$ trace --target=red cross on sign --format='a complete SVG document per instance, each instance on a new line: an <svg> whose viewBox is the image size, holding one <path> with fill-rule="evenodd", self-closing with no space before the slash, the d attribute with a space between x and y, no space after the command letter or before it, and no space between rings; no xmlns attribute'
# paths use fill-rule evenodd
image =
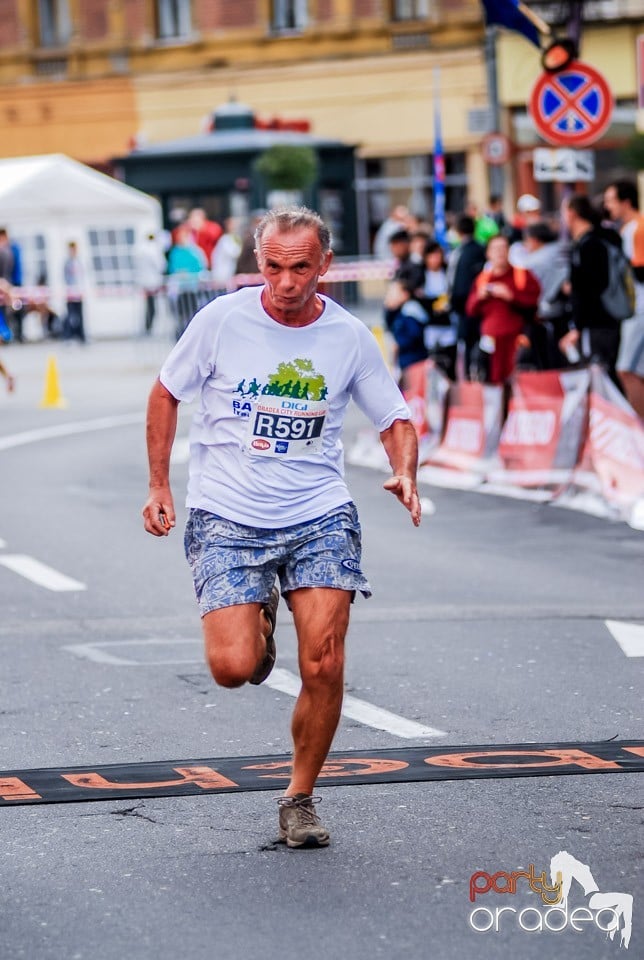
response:
<svg viewBox="0 0 644 960"><path fill-rule="evenodd" d="M605 78L594 68L579 61L574 61L564 70L556 74L545 72L538 78L530 96L529 110L538 133L548 142L558 146L585 147L597 141L607 129L611 120L614 103L613 94Z"/></svg>

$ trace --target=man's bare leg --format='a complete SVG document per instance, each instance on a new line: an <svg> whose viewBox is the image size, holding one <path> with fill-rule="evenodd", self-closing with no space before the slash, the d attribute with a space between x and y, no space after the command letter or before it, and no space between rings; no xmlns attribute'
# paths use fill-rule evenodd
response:
<svg viewBox="0 0 644 960"><path fill-rule="evenodd" d="M218 684L227 687L238 687L249 681L266 652L266 639L272 627L259 602L236 605L216 610L205 615L202 620L206 659L215 680Z"/></svg>
<svg viewBox="0 0 644 960"><path fill-rule="evenodd" d="M292 731L294 750L292 777L286 791L287 797L299 794L311 795L318 775L326 759L339 721L343 696L344 674L344 641L349 621L351 591L326 588L303 588L291 592L289 598L298 637L299 663L303 685L292 716Z"/></svg>

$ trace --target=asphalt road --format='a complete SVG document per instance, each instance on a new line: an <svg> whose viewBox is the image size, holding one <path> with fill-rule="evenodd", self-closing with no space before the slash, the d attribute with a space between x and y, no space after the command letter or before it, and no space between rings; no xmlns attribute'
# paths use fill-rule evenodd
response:
<svg viewBox="0 0 644 960"><path fill-rule="evenodd" d="M320 811L334 838L328 850L297 852L275 845L277 792L3 807L1 957L52 960L263 957L276 958L541 958L544 954L574 960L617 957L621 948L591 921L558 932L526 930L542 923L534 910L519 923L518 911L542 903L522 879L515 895L489 892L477 898L476 907L516 907L499 917L499 931L476 932L488 915L471 916L470 877L477 871L547 870L554 854L564 849L590 868L599 891L634 895L632 936L626 956L644 956L641 774L609 774L320 787ZM168 344L157 340L53 348L66 409L41 409L48 345L5 348L2 355L17 377L17 392L0 398L0 561L2 770L288 753L292 696L272 686L223 691L210 680L202 660L199 623L179 531L161 542L144 533L139 515L147 487L142 415L148 391ZM644 536L624 526L538 504L448 490L423 490L436 507L418 531L382 487L380 474L353 466L347 471L363 523L365 565L375 596L356 605L348 642L347 691L354 698L440 733L409 738L344 716L333 746L339 751L446 745L642 739L642 658L625 656L605 621L644 624ZM1 561L25 556L77 582L79 589L55 591ZM296 674L296 642L287 609L280 605L277 667ZM179 442L173 476L177 503L182 499L186 470ZM582 886L573 883L569 909L588 905ZM188 409L181 417L179 437L187 435ZM352 414L349 435L362 423Z"/></svg>

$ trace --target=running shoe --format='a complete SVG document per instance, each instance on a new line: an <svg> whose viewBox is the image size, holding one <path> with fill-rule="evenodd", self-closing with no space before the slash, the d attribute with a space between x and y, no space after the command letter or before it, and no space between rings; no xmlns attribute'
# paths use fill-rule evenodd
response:
<svg viewBox="0 0 644 960"><path fill-rule="evenodd" d="M251 684L258 685L265 681L272 671L276 657L276 647L274 634L276 623L277 611L280 598L279 588L274 584L269 600L262 608L271 626L270 632L266 640L266 651L265 655L259 664L249 681Z"/></svg>
<svg viewBox="0 0 644 960"><path fill-rule="evenodd" d="M314 803L320 802L320 798L302 794L298 794L292 797L282 797L278 799L279 809L279 842L286 843L289 848L321 847L328 845L330 840L329 832L322 826L320 819L315 810Z"/></svg>

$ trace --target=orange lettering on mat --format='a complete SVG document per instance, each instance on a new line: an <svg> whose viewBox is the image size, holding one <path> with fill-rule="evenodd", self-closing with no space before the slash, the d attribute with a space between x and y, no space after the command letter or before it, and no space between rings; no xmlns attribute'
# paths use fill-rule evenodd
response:
<svg viewBox="0 0 644 960"><path fill-rule="evenodd" d="M404 769L410 765L406 762L386 759L360 758L335 758L326 761L317 779L336 777L346 777L362 775L372 775L388 773ZM290 779L292 767L291 762L279 762L256 764L242 767L246 770L266 770L275 772L258 775L260 779Z"/></svg>
<svg viewBox="0 0 644 960"><path fill-rule="evenodd" d="M409 763L387 759L362 758L358 759L349 758L334 759L325 763L319 775L321 778L325 777L384 774L406 769ZM356 769L351 769L352 765L356 765Z"/></svg>
<svg viewBox="0 0 644 960"><path fill-rule="evenodd" d="M79 774L62 774L63 778L73 785L80 788L114 790L125 789L146 789L161 788L193 784L205 790L227 787L235 787L239 785L211 768L206 766L196 766L194 767L179 767L173 769L180 774L181 779L151 782L115 782L106 779L99 774L94 772Z"/></svg>
<svg viewBox="0 0 644 960"><path fill-rule="evenodd" d="M41 795L33 790L19 778L13 777L0 779L0 798L8 800L22 801L32 799L41 799Z"/></svg>
<svg viewBox="0 0 644 960"><path fill-rule="evenodd" d="M588 769L595 769L618 770L622 768L616 762L605 760L576 749L563 749L561 750L487 751L475 753L448 754L426 758L424 762L430 765L459 768L480 769L525 769L533 767L541 767L578 766ZM544 758L533 763L484 763L470 762L474 758L498 757L534 757Z"/></svg>

